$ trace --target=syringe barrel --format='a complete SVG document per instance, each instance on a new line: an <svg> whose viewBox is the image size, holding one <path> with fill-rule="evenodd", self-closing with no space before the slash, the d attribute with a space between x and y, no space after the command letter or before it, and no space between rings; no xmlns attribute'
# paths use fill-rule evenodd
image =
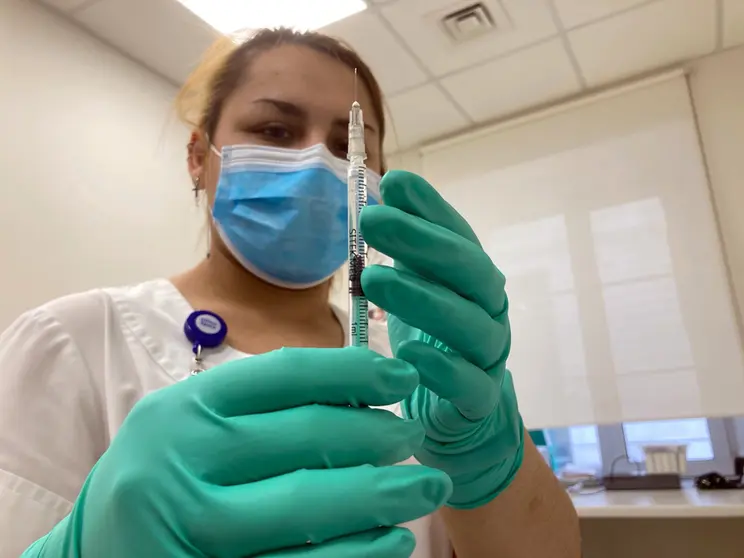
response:
<svg viewBox="0 0 744 558"><path fill-rule="evenodd" d="M366 152L363 134L363 131L360 138L354 137L350 132L349 137L349 144L348 148L349 152L349 158L353 155L358 157L362 157L362 160L366 159Z"/></svg>
<svg viewBox="0 0 744 558"><path fill-rule="evenodd" d="M354 102L351 109L350 114L348 130L348 157L350 160L352 156L361 157L366 160L366 151L364 129L363 112L358 102Z"/></svg>
<svg viewBox="0 0 744 558"><path fill-rule="evenodd" d="M366 156L363 115L360 105L355 101L351 107L348 131L348 151L347 156L349 160L348 177L348 222L349 244L349 336L348 345L353 346L368 346L368 305L361 284L361 275L366 266L367 250L366 244L359 230L359 218L362 210L367 203L366 167L364 163Z"/></svg>

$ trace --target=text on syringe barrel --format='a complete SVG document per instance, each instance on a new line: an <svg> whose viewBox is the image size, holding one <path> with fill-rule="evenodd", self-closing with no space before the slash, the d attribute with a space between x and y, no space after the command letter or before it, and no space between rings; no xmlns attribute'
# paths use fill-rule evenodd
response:
<svg viewBox="0 0 744 558"><path fill-rule="evenodd" d="M349 295L363 297L364 295L361 284L361 274L366 266L367 250L366 243L358 229L358 222L361 211L367 204L366 172L363 166L356 166L351 170L349 179L350 195L353 191L353 207L350 203L350 221L352 225L349 231Z"/></svg>

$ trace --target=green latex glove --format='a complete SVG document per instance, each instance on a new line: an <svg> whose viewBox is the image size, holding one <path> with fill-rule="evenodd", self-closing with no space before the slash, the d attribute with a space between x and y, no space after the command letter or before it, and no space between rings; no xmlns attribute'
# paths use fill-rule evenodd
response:
<svg viewBox="0 0 744 558"><path fill-rule="evenodd" d="M426 440L415 456L421 463L447 472L453 480L454 490L448 505L458 508L474 508L489 502L509 485L521 465L523 452L523 428L510 372L505 368L510 346L510 336L504 278L485 252L467 222L420 176L402 171L390 171L381 182L383 205L366 207L361 215L360 229L369 246L393 258L395 267L371 266L362 273L362 286L368 299L389 313L388 326L391 346L395 356L414 365L420 373L421 385L402 405L406 416L421 420L426 430Z"/></svg>
<svg viewBox="0 0 744 558"><path fill-rule="evenodd" d="M285 349L228 363L147 396L136 404L112 443L91 472L70 515L24 553L21 558L136 558L187 557L236 558L260 556L310 558L409 557L415 545L411 532L394 526L429 514L447 501L452 481L440 471L419 466L389 466L410 457L424 437L420 422L400 419L390 412L361 406L384 406L410 395L418 383L418 373L409 363L382 357L364 348L340 349Z"/></svg>

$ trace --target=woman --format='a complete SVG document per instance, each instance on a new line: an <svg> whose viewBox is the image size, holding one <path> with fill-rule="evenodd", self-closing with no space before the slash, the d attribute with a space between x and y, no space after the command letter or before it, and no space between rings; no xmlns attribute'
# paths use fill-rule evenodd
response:
<svg viewBox="0 0 744 558"><path fill-rule="evenodd" d="M237 47L225 39L212 49L181 91L178 108L194 132L188 145L188 168L196 191L205 195L213 217L209 256L195 268L170 280L158 280L127 288L97 290L56 300L19 318L0 340L0 541L2 557L150 558L162 556L451 557L450 539L459 557L573 557L579 554L577 522L573 508L523 430L506 361L510 342L503 277L488 259L467 223L418 176L390 171L377 189L376 174L385 171L382 150L385 127L380 90L368 68L351 50L320 34L266 29ZM361 278L367 297L388 314L389 337L372 327L370 349L344 348L344 318L328 304L331 275L343 265L346 251L344 164L347 120L355 68L360 72L360 102L367 110L366 140L374 204L364 210L360 228L370 246L394 259L395 267L369 267ZM397 467L413 456L421 465Z"/></svg>

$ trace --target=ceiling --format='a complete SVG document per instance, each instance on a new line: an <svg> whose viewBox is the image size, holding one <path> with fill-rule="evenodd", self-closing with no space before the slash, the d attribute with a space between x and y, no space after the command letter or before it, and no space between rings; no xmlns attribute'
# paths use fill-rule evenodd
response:
<svg viewBox="0 0 744 558"><path fill-rule="evenodd" d="M586 91L744 43L744 0L480 0L492 15L496 29L457 44L443 31L440 19L451 12L475 4L478 0L368 0L369 9L325 28L325 32L345 39L355 47L376 73L386 94L393 125L385 149L393 152L579 94ZM40 0L47 5L69 16L90 32L175 83L181 82L217 33L174 0Z"/></svg>

